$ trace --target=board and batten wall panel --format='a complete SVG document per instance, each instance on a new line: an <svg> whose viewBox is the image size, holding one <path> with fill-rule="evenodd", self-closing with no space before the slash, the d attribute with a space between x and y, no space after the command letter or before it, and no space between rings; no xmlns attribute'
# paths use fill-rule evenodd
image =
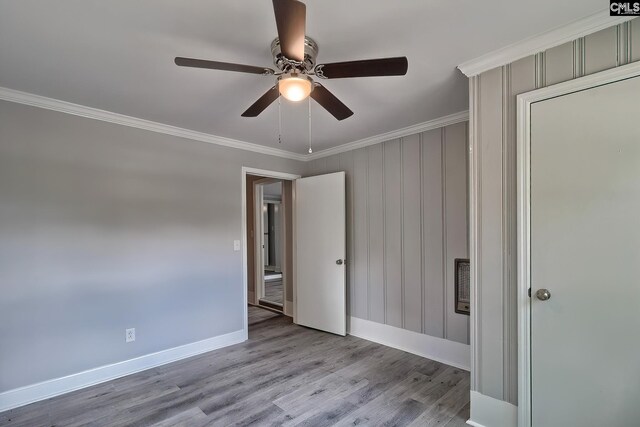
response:
<svg viewBox="0 0 640 427"><path fill-rule="evenodd" d="M468 316L454 313L454 258L468 258L468 207L467 122L449 126L312 161L308 166L307 175L315 175L344 170L347 175L347 234L349 315L364 319L467 344L469 340Z"/></svg>
<svg viewBox="0 0 640 427"><path fill-rule="evenodd" d="M516 300L517 278L516 238L516 95L526 92L640 60L640 18L632 20L530 56L471 78L471 93L475 93L477 98L471 100L472 115L475 119L474 129L478 130L474 142L477 168L474 172L475 185L477 189L474 224L476 231L476 283L477 341L472 356L477 370L473 375L473 389L487 396L517 404L517 315Z"/></svg>
<svg viewBox="0 0 640 427"><path fill-rule="evenodd" d="M422 245L421 162L421 140L420 135L414 135L404 138L402 145L402 198L403 202L402 217L402 264L403 302L403 328L417 332L422 332L424 312L422 305L423 298L422 281L422 264L421 251Z"/></svg>
<svg viewBox="0 0 640 427"><path fill-rule="evenodd" d="M348 260L353 258L354 243L353 242L354 231L353 214L353 176L354 160L352 151L339 154L339 164L338 169L345 171L345 180L346 190L345 194L346 200L346 250L347 248L346 256ZM355 286L353 286L355 273L354 269L348 269L346 280L348 292L347 295L347 303L348 307L354 298Z"/></svg>
<svg viewBox="0 0 640 427"><path fill-rule="evenodd" d="M348 307L350 315L360 318L369 319L369 250L368 237L369 229L368 206L368 154L365 149L353 151L354 168L352 174L353 188L352 199L353 211L352 224L348 227L353 230L352 252L348 250L351 258L347 260L347 269L349 275L353 274L354 281L349 284L349 293L352 297Z"/></svg>
<svg viewBox="0 0 640 427"><path fill-rule="evenodd" d="M423 303L424 317L423 333L441 338L445 336L445 298L444 285L445 281L443 267L445 263L443 250L444 232L443 199L444 193L442 183L443 168L442 161L442 130L438 129L422 133L422 186L423 254L423 266L424 299Z"/></svg>
<svg viewBox="0 0 640 427"><path fill-rule="evenodd" d="M382 143L368 148L368 213L368 274L368 302L369 320L380 323L386 323L385 287L384 289L385 271L384 249L385 245L384 216L384 153Z"/></svg>
<svg viewBox="0 0 640 427"><path fill-rule="evenodd" d="M629 47L628 51L630 56L631 62L634 62L640 60L640 19L637 18L629 22L627 29L627 35L629 42Z"/></svg>
<svg viewBox="0 0 640 427"><path fill-rule="evenodd" d="M383 196L384 200L384 267L385 275L384 279L385 299L385 323L397 327L403 327L402 314L402 258L402 205L401 182L402 171L401 156L401 147L400 140L386 142L382 145L384 154L384 168L383 172L384 180Z"/></svg>
<svg viewBox="0 0 640 427"><path fill-rule="evenodd" d="M467 156L468 152L467 131L466 125L460 125L443 128L444 137L443 152L444 223L445 233L443 253L445 257L444 275L445 279L444 306L448 308L455 307L455 258L468 258L468 173ZM446 337L451 340L465 343L469 342L468 316L461 315L452 310L447 309L445 320Z"/></svg>

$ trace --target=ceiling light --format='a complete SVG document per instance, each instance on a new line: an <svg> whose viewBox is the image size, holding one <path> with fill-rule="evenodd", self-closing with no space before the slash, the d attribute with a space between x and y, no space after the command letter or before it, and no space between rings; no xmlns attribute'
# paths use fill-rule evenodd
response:
<svg viewBox="0 0 640 427"><path fill-rule="evenodd" d="M287 73L289 74L284 74L279 78L278 85L278 89L281 95L288 100L296 102L306 99L310 94L313 89L313 80L308 76L297 73Z"/></svg>

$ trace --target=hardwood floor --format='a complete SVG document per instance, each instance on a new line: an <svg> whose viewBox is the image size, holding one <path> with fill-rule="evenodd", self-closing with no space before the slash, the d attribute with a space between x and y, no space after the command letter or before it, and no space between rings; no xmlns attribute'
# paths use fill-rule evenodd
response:
<svg viewBox="0 0 640 427"><path fill-rule="evenodd" d="M290 318L256 307L249 307L250 318L249 340L243 343L187 359L6 412L0 414L0 426L174 426L355 426L430 426L463 427L469 414L469 374L465 371L351 336L340 337L293 325Z"/></svg>
<svg viewBox="0 0 640 427"><path fill-rule="evenodd" d="M284 300L283 293L283 283L282 279L273 279L269 280L265 280L264 288L265 290L264 300L273 303L277 304L282 305Z"/></svg>

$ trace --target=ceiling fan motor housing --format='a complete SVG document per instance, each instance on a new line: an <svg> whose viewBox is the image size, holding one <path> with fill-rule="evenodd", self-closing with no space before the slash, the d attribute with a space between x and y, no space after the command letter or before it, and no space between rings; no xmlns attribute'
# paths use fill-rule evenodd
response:
<svg viewBox="0 0 640 427"><path fill-rule="evenodd" d="M279 38L275 38L271 44L271 53L272 51L274 65L281 71L285 73L298 71L304 73L312 73L316 64L316 60L319 49L317 43L309 37L305 37L304 44L305 53L303 62L299 62L285 57L282 53Z"/></svg>

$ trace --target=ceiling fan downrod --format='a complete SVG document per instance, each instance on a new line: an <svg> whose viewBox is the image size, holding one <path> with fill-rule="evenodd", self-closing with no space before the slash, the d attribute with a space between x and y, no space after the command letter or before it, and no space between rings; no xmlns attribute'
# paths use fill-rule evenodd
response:
<svg viewBox="0 0 640 427"><path fill-rule="evenodd" d="M309 123L308 121L309 139L309 144L308 153L311 154L313 153L312 146L312 126L311 105L311 99L309 96L308 101L308 115Z"/></svg>

